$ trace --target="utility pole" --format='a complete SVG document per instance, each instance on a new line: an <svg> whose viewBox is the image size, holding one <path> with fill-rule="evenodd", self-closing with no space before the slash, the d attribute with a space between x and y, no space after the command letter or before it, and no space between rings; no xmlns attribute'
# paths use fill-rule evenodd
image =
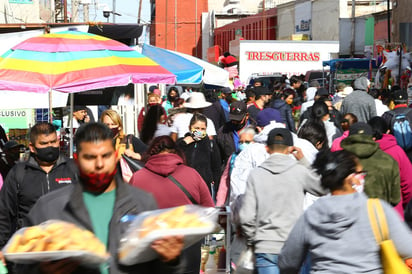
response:
<svg viewBox="0 0 412 274"><path fill-rule="evenodd" d="M67 0L62 1L64 2L64 23L67 23L68 22L68 18L67 14L68 16L67 7Z"/></svg>
<svg viewBox="0 0 412 274"><path fill-rule="evenodd" d="M116 0L112 0L113 10L112 8L113 14L112 12L113 18L113 23L117 22L116 21Z"/></svg>
<svg viewBox="0 0 412 274"><path fill-rule="evenodd" d="M83 3L83 16L84 22L89 22L89 4L87 3Z"/></svg>
<svg viewBox="0 0 412 274"><path fill-rule="evenodd" d="M72 0L72 22L78 22L78 16L79 0Z"/></svg>
<svg viewBox="0 0 412 274"><path fill-rule="evenodd" d="M263 0L262 4L263 8L262 17L263 22L262 23L262 40L267 40L267 24L266 17L265 4L266 0Z"/></svg>
<svg viewBox="0 0 412 274"><path fill-rule="evenodd" d="M391 19L390 10L390 2L391 1L387 0L387 27L388 43L392 42L391 41L391 30L390 17Z"/></svg>
<svg viewBox="0 0 412 274"><path fill-rule="evenodd" d="M139 0L139 3L138 16L137 24L140 24L141 16L141 10L142 4L142 0Z"/></svg>
<svg viewBox="0 0 412 274"><path fill-rule="evenodd" d="M356 26L355 13L356 4L355 0L352 0L352 6L351 23L352 21L351 28L351 56L354 57L355 51L355 30Z"/></svg>

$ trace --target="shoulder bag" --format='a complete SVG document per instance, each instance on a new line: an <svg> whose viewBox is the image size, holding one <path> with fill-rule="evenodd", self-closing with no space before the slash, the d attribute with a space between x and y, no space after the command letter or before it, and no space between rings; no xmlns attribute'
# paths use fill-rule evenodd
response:
<svg viewBox="0 0 412 274"><path fill-rule="evenodd" d="M403 259L399 255L395 247L393 241L389 237L389 232L384 211L383 210L381 203L378 199L368 199L368 213L371 226L374 236L381 250L381 259L383 271L386 274L410 274L409 268L406 265Z"/></svg>
<svg viewBox="0 0 412 274"><path fill-rule="evenodd" d="M193 204L197 205L199 204L193 197L186 188L171 175L170 174L167 178L170 180L177 186L182 190L192 203Z"/></svg>

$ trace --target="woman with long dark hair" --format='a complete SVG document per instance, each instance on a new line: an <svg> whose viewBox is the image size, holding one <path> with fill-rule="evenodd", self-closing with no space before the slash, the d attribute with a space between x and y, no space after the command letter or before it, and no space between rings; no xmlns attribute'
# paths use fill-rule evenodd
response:
<svg viewBox="0 0 412 274"><path fill-rule="evenodd" d="M343 150L335 152L326 151L319 154L313 166L321 176L321 183L324 188L329 190L332 195L319 198L299 219L289 235L281 251L278 262L281 273L298 273L305 258L310 257L311 273L383 273L380 254L380 247L376 241L370 223L367 204L368 198L365 194L359 193L365 173L357 157L349 152ZM412 234L391 206L384 201L380 200L387 222L390 237L393 241L397 251L402 258L410 258L412 254Z"/></svg>
<svg viewBox="0 0 412 274"><path fill-rule="evenodd" d="M141 140L146 144L150 144L153 138L164 135L170 135L171 131L167 124L166 125L167 119L166 113L161 105L153 105L148 111L144 119L142 129L140 135Z"/></svg>

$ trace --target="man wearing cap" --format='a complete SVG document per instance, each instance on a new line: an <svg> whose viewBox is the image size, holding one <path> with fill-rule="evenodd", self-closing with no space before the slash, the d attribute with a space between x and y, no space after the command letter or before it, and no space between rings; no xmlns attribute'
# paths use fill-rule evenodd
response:
<svg viewBox="0 0 412 274"><path fill-rule="evenodd" d="M230 105L229 122L228 122L218 130L217 136L216 140L219 146L223 163L225 166L229 157L235 152L239 151L239 133L243 128L249 124L249 116L247 112L247 107L245 103L241 101L235 101Z"/></svg>
<svg viewBox="0 0 412 274"><path fill-rule="evenodd" d="M247 110L249 114L250 119L253 119L255 122L257 118L257 115L260 111L264 109L265 105L270 101L271 97L272 94L268 88L261 86L254 88L255 98L255 100L252 105L249 106Z"/></svg>
<svg viewBox="0 0 412 274"><path fill-rule="evenodd" d="M391 91L393 95L393 101L395 105L393 110L385 112L382 116L391 132L392 135L393 133L393 125L395 116L399 114L403 114L408 117L406 118L410 121L412 121L412 109L408 107L408 96L407 91L403 90L398 86L393 86L391 90ZM404 150L407 154L410 161L412 162L412 149Z"/></svg>
<svg viewBox="0 0 412 274"><path fill-rule="evenodd" d="M15 231L22 226L27 214L36 201L45 194L52 191L66 186L74 182L77 172L74 162L59 154L59 140L57 136L55 127L51 123L41 122L33 126L30 130L30 141L29 146L31 154L30 158L25 162L17 163L10 171L0 192L0 249L4 246Z"/></svg>
<svg viewBox="0 0 412 274"><path fill-rule="evenodd" d="M291 132L284 128L276 128L270 131L267 141L267 150L270 155L260 166L252 170L247 180L246 190L239 211L239 218L242 231L246 238L247 244L254 247L256 266L258 273L279 273L277 262L278 255L292 228L303 211L303 202L306 191L318 196L324 194L319 178L316 174L303 165L300 160L304 158L301 150L293 146L293 138Z"/></svg>
<svg viewBox="0 0 412 274"><path fill-rule="evenodd" d="M69 127L70 129L70 124L72 121L73 125L74 130L75 129L79 128L82 124L89 121L87 113L87 107L85 106L75 105L73 108L73 114L72 119L68 119L67 123L65 123L68 129Z"/></svg>
<svg viewBox="0 0 412 274"><path fill-rule="evenodd" d="M20 144L13 140L6 142L3 148L3 152L1 153L0 164L0 172L3 178L5 179L10 170L16 163L19 159L20 155L20 149L25 147L23 146L25 145Z"/></svg>
<svg viewBox="0 0 412 274"><path fill-rule="evenodd" d="M362 76L354 80L353 85L353 92L346 96L343 101L341 107L341 113L344 114L349 113L353 113L357 117L360 122L367 122L371 118L377 115L375 102L373 97L368 94L370 86L370 81L366 77Z"/></svg>
<svg viewBox="0 0 412 274"><path fill-rule="evenodd" d="M378 143L373 140L373 132L371 126L363 122L358 122L349 127L349 136L341 141L341 147L346 150L356 155L367 174L365 178L364 191L370 198L377 198L382 199L395 206L400 202L400 197L401 193L400 186L400 180L399 167L396 161L389 155L381 150Z"/></svg>
<svg viewBox="0 0 412 274"><path fill-rule="evenodd" d="M184 103L184 107L188 110L186 111L188 112L177 115L173 122L171 129L172 135L171 133L171 137L175 142L179 138L183 138L188 131L190 121L194 113L202 113L204 108L208 107L212 104L206 101L204 94L200 92L192 92L187 102ZM213 122L207 117L207 125L208 125L206 129L207 135L211 138L216 135L216 131Z"/></svg>

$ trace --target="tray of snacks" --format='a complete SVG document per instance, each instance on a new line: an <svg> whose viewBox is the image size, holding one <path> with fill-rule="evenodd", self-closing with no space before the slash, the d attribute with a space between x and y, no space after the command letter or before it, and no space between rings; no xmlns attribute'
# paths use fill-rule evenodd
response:
<svg viewBox="0 0 412 274"><path fill-rule="evenodd" d="M93 233L88 230L82 229L75 225L70 223L57 220L51 220L35 226L20 228L11 238L3 249L3 253L6 259L13 262L22 264L57 260L70 258L79 262L80 264L89 266L98 265L105 262L109 259L109 255L106 251L105 247Z"/></svg>
<svg viewBox="0 0 412 274"><path fill-rule="evenodd" d="M214 232L217 227L217 219L219 211L212 207L204 207L196 205L187 205L166 209L162 209L144 212L136 216L136 217L130 225L121 240L118 254L120 263L127 265L132 265L138 263L146 262L156 258L157 254L151 247L151 243L158 239L167 236L183 235L185 248L201 240L204 236Z"/></svg>

